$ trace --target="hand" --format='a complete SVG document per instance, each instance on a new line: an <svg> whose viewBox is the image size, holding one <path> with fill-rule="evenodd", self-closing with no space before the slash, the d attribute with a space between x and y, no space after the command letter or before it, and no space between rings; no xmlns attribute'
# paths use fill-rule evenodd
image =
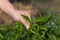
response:
<svg viewBox="0 0 60 40"><path fill-rule="evenodd" d="M28 11L25 11L19 10L17 11L11 15L14 19L15 20L23 23L27 30L28 28L29 30L29 26L30 26L26 21L21 15L22 14L29 17L30 21L31 19L30 18L30 14L28 14L32 12Z"/></svg>

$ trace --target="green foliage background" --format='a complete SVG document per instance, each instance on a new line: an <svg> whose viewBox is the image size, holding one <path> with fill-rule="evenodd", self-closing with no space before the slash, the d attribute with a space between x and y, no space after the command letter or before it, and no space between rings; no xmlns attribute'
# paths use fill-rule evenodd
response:
<svg viewBox="0 0 60 40"><path fill-rule="evenodd" d="M8 28L3 28L2 24L1 26L0 24L0 40L60 40L60 18L56 16L57 17L54 17L50 14L48 13L47 15L38 17L34 19L33 19L30 21L26 16L22 15L27 21L30 25L30 29L28 30L27 30L22 23L16 22L15 22L13 26L11 26L5 23L5 26Z"/></svg>

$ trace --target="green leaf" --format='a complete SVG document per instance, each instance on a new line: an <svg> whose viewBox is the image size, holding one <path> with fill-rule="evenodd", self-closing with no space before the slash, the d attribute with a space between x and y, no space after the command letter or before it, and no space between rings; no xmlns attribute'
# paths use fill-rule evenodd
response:
<svg viewBox="0 0 60 40"><path fill-rule="evenodd" d="M0 39L3 39L4 37L0 32Z"/></svg>
<svg viewBox="0 0 60 40"><path fill-rule="evenodd" d="M47 15L40 17L34 19L33 22L44 22L48 21L51 17L51 14L47 14Z"/></svg>
<svg viewBox="0 0 60 40"><path fill-rule="evenodd" d="M53 35L49 35L49 36L48 40L57 40L57 38Z"/></svg>

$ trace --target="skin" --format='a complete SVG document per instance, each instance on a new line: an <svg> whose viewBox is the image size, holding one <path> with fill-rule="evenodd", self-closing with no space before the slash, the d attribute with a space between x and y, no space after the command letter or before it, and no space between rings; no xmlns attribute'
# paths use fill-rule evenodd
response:
<svg viewBox="0 0 60 40"><path fill-rule="evenodd" d="M10 4L9 0L0 0L0 8L13 18L15 20L23 23L27 30L28 28L29 30L29 26L30 26L26 21L21 15L22 14L29 17L30 19L30 14L28 14L32 12L29 10L19 10L15 9L11 3Z"/></svg>

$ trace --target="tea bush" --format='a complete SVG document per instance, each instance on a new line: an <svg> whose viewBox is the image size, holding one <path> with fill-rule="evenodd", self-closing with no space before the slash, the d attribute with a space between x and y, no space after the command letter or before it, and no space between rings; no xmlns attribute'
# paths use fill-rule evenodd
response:
<svg viewBox="0 0 60 40"><path fill-rule="evenodd" d="M60 40L60 18L56 16L57 17L54 17L50 14L46 14L48 15L38 17L34 19L33 19L30 21L26 16L22 15L27 21L30 25L30 29L29 30L25 29L24 25L22 23L16 22L15 22L13 26L6 24L4 25L8 28L3 28L2 24L1 26L0 24L0 40Z"/></svg>

